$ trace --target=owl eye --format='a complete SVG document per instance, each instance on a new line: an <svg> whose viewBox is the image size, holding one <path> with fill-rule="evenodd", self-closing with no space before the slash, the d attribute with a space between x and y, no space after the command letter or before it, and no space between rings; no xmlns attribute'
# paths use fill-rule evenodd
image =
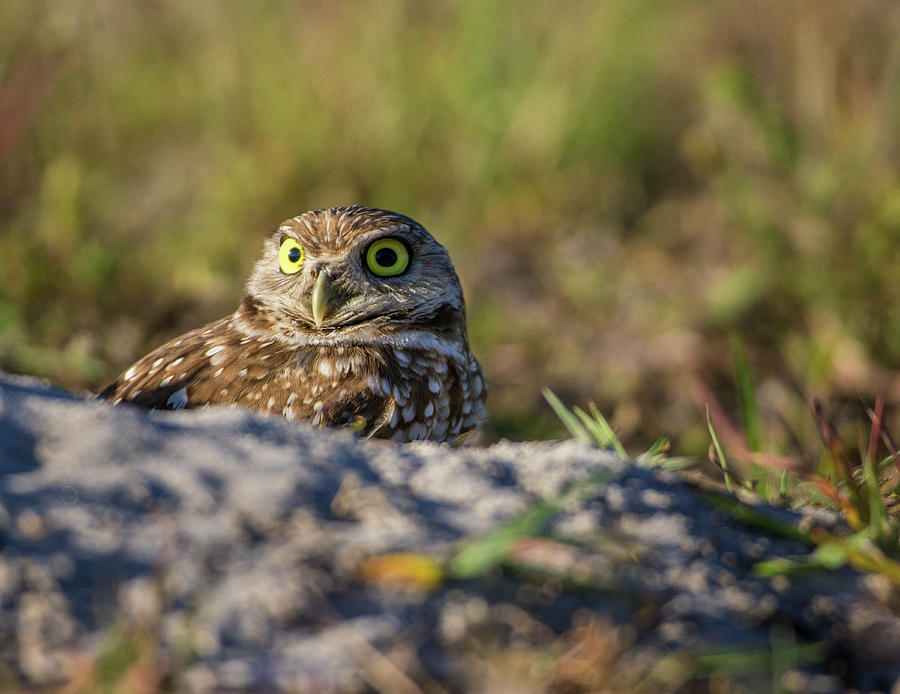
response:
<svg viewBox="0 0 900 694"><path fill-rule="evenodd" d="M375 241L368 248L365 255L366 263L369 270L374 274L381 277L388 277L400 275L408 268L410 260L410 254L406 245L398 239L392 238L384 238Z"/></svg>
<svg viewBox="0 0 900 694"><path fill-rule="evenodd" d="M293 238L287 237L282 241L279 253L280 269L285 274L295 274L301 269L305 255L302 246Z"/></svg>

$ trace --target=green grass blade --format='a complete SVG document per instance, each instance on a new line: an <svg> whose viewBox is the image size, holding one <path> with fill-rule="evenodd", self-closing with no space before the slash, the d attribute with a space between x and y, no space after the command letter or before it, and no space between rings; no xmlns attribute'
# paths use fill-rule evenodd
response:
<svg viewBox="0 0 900 694"><path fill-rule="evenodd" d="M868 514L869 521L873 534L874 540L879 547L887 550L888 540L888 518L882 495L874 461L867 457L863 461L864 481L869 513Z"/></svg>
<svg viewBox="0 0 900 694"><path fill-rule="evenodd" d="M753 571L755 575L765 578L771 578L775 576L786 575L792 575L801 572L821 568L811 563L807 558L801 561L781 557L757 562L753 567Z"/></svg>
<svg viewBox="0 0 900 694"><path fill-rule="evenodd" d="M665 437L660 437L653 443L643 455L642 457L653 458L663 454L670 448L670 441Z"/></svg>
<svg viewBox="0 0 900 694"><path fill-rule="evenodd" d="M668 452L670 445L668 439L663 436L655 441L645 452L638 457L638 459L644 462L652 462L664 458L667 450Z"/></svg>
<svg viewBox="0 0 900 694"><path fill-rule="evenodd" d="M888 466L895 462L895 458L893 454L891 454L881 460L878 464L878 471L882 471Z"/></svg>
<svg viewBox="0 0 900 694"><path fill-rule="evenodd" d="M663 437L658 439L650 446L646 452L637 457L637 461L644 465L651 467L657 467L670 470L680 470L695 466L698 462L696 458L679 456L675 457L667 457L666 453L670 448L670 443L667 438Z"/></svg>
<svg viewBox="0 0 900 694"><path fill-rule="evenodd" d="M596 421L592 420L590 416L578 407L573 407L572 411L578 418L589 433L593 440L593 444L603 449L608 449L612 447L612 444L608 437Z"/></svg>
<svg viewBox="0 0 900 694"><path fill-rule="evenodd" d="M745 434L748 447L754 451L762 450L762 430L755 385L755 381L743 339L736 333L732 333L730 341L731 345L736 385L745 427Z"/></svg>
<svg viewBox="0 0 900 694"><path fill-rule="evenodd" d="M667 470L683 470L697 466L698 460L695 458L683 456L667 458L647 458L640 456L638 461L650 467L656 467Z"/></svg>
<svg viewBox="0 0 900 694"><path fill-rule="evenodd" d="M708 429L718 459L721 466L726 487L729 492L734 492L734 487L731 476L728 469L728 464L712 423L708 405L706 411L706 416Z"/></svg>
<svg viewBox="0 0 900 694"><path fill-rule="evenodd" d="M627 458L627 454L623 446L620 442L606 419L595 405L592 402L589 406L593 420L599 428L605 434L613 449L621 458Z"/></svg>
<svg viewBox="0 0 900 694"><path fill-rule="evenodd" d="M735 498L710 492L699 491L699 495L708 503L728 512L734 519L751 526L760 528L772 534L798 541L812 547L816 544L810 536L789 524L774 518Z"/></svg>
<svg viewBox="0 0 900 694"><path fill-rule="evenodd" d="M572 412L577 416L581 423L591 436L595 445L605 450L614 450L621 458L626 458L627 454L607 421L595 406L591 404L591 415L589 415L578 407L573 408Z"/></svg>
<svg viewBox="0 0 900 694"><path fill-rule="evenodd" d="M481 575L502 562L509 554L514 542L522 538L535 536L542 532L558 512L558 506L551 502L545 502L531 509L509 523L493 530L481 537L466 543L452 559L448 567L451 577L459 579L466 579Z"/></svg>
<svg viewBox="0 0 900 694"><path fill-rule="evenodd" d="M604 467L596 470L585 479L572 485L555 498L538 504L512 520L505 523L481 536L465 542L448 564L448 574L455 579L469 579L483 574L506 560L516 542L521 539L536 536L543 533L565 504L574 499L585 497L616 478L619 473L612 468Z"/></svg>
<svg viewBox="0 0 900 694"><path fill-rule="evenodd" d="M572 414L553 392L548 388L543 388L542 394L572 437L588 445L593 445L594 442L590 434L581 423L576 416Z"/></svg>
<svg viewBox="0 0 900 694"><path fill-rule="evenodd" d="M814 663L823 661L827 652L824 644L820 643L811 644L779 645L781 651L779 659L775 657L775 649L754 649L714 652L698 655L691 659L691 666L693 677L724 676L770 672L777 667L776 663L788 658L798 664Z"/></svg>

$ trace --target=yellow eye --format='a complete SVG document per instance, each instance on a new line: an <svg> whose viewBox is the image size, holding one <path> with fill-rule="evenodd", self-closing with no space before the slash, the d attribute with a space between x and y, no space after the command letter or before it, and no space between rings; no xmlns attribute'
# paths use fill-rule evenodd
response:
<svg viewBox="0 0 900 694"><path fill-rule="evenodd" d="M282 241L279 253L280 269L285 274L295 274L301 269L305 255L302 246L293 238L287 237Z"/></svg>
<svg viewBox="0 0 900 694"><path fill-rule="evenodd" d="M388 277L400 275L407 269L410 259L410 255L406 246L396 238L383 238L372 243L368 248L365 256L368 269L377 276Z"/></svg>

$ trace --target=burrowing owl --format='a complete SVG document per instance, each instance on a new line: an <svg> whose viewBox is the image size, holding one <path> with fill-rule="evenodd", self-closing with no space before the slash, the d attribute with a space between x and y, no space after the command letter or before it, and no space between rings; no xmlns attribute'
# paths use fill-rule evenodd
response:
<svg viewBox="0 0 900 694"><path fill-rule="evenodd" d="M405 441L421 439L448 441L478 425L485 417L485 386L483 372L469 349L461 287L446 250L418 223L402 215L377 209L354 206L313 211L285 221L265 242L264 252L247 284L247 294L234 314L173 339L136 362L103 391L101 397L148 408L177 409L232 403L320 426L351 426L366 435Z"/></svg>

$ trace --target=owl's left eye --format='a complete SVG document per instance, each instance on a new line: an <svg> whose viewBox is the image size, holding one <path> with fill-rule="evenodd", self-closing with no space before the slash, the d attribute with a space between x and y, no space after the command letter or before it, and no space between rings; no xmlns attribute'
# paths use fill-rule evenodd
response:
<svg viewBox="0 0 900 694"><path fill-rule="evenodd" d="M281 244L279 254L280 269L285 274L295 274L301 269L305 255L302 247L294 238L286 237Z"/></svg>
<svg viewBox="0 0 900 694"><path fill-rule="evenodd" d="M406 271L410 261L410 254L406 244L395 238L382 238L372 243L366 251L365 258L368 269L374 274L381 277L389 277L399 275Z"/></svg>

